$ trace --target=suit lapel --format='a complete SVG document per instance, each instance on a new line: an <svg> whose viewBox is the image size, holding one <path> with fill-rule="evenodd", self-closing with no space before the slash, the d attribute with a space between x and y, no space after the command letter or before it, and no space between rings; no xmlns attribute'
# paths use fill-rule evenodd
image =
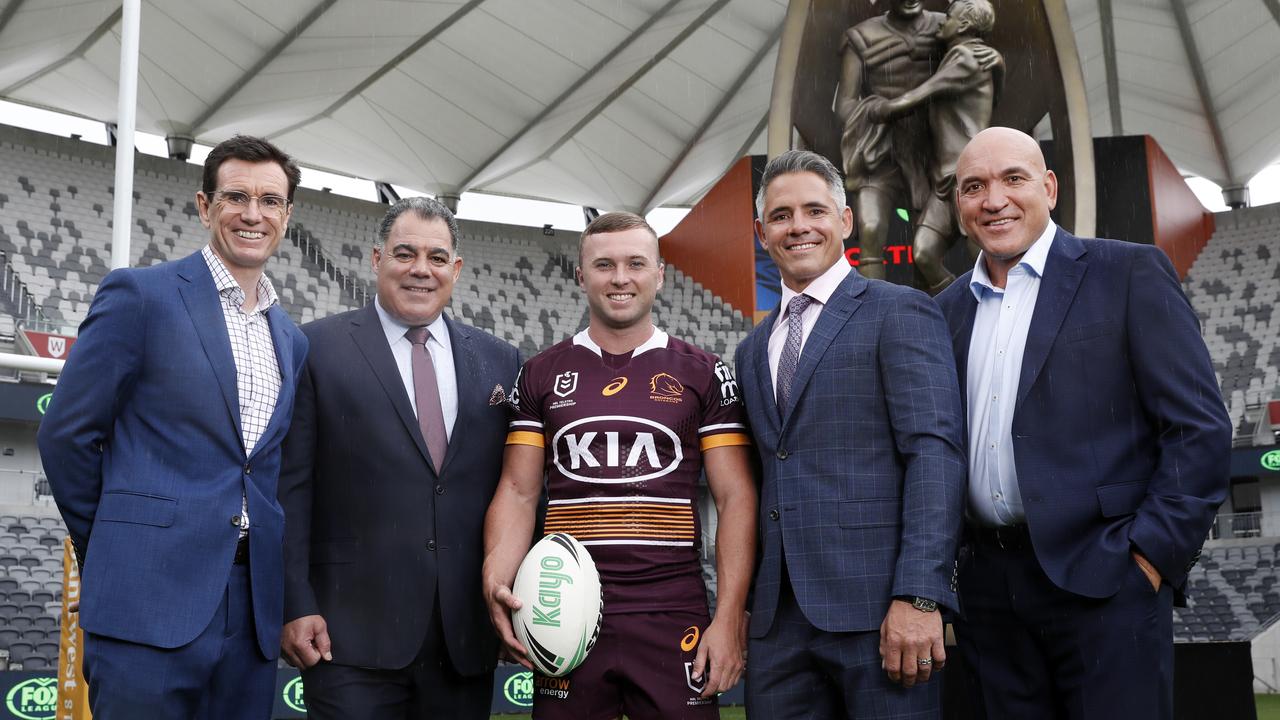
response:
<svg viewBox="0 0 1280 720"><path fill-rule="evenodd" d="M791 390L791 401L781 425L784 431L793 415L806 387L821 359L836 336L862 302L857 296L866 288L868 281L853 270L846 275L821 311L818 319L803 347Z"/></svg>
<svg viewBox="0 0 1280 720"><path fill-rule="evenodd" d="M446 314L445 319L450 335L454 365L455 381L458 397L458 411L449 440L444 460L441 465L441 475L447 470L450 463L459 453L463 443L459 441L455 441L462 428L468 427L473 421L473 416L482 408L487 407L488 394L492 389L486 390L482 382L464 382L460 372L462 368L480 368L481 361L476 352L469 327L453 322Z"/></svg>
<svg viewBox="0 0 1280 720"><path fill-rule="evenodd" d="M1045 270L1031 322L1025 346L1015 407L1016 412L1038 377L1086 270L1088 264L1078 259L1084 254L1084 248L1077 238L1059 229L1046 261Z"/></svg>
<svg viewBox="0 0 1280 720"><path fill-rule="evenodd" d="M967 365L969 352L976 315L977 301L966 286L963 297L959 300L960 306L960 322L952 334L953 350L956 361L962 404L967 406Z"/></svg>
<svg viewBox="0 0 1280 720"><path fill-rule="evenodd" d="M293 354L293 342L288 330L292 322L278 303L268 310L267 318L279 368L281 380L277 401L270 420L254 448L253 455L260 449L269 446L273 436L279 432L287 419L282 411L282 407L288 405L288 396L293 393L296 381Z"/></svg>
<svg viewBox="0 0 1280 720"><path fill-rule="evenodd" d="M434 469L420 429L405 389L403 381L376 311L371 303L354 315L351 321L350 334L357 349L369 364L374 375L388 397L401 421L424 459Z"/></svg>
<svg viewBox="0 0 1280 720"><path fill-rule="evenodd" d="M243 449L243 440L236 378L237 374L224 315L212 276L201 254L197 252L179 262L178 275L184 281L177 286L205 354L211 365L233 425L237 440Z"/></svg>
<svg viewBox="0 0 1280 720"><path fill-rule="evenodd" d="M758 325L751 338L751 345L753 361L749 371L754 373L755 379L754 385L757 389L757 402L764 411L763 415L767 416L770 427L776 432L779 428L779 416L775 394L773 390L772 374L769 363L768 342L774 326L780 313L780 306L772 312Z"/></svg>

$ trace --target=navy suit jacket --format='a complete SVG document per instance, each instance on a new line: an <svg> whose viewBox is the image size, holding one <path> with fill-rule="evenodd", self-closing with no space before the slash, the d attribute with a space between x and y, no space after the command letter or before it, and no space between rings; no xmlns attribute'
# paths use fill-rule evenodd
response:
<svg viewBox="0 0 1280 720"><path fill-rule="evenodd" d="M816 628L836 632L879 629L894 595L922 596L955 608L955 559L961 526L966 475L960 397L945 324L936 306L922 292L849 273L834 292L803 347L792 390L792 406L780 420L774 395L767 345L779 311L775 311L738 346L736 364L761 465L760 522L761 543L750 628L752 637L762 637L771 626L778 602L783 559L800 608Z"/></svg>
<svg viewBox="0 0 1280 720"><path fill-rule="evenodd" d="M437 474L375 308L370 306L316 321L302 327L312 346L300 383L292 428L285 442L285 464L279 493L287 516L286 563L286 620L318 613L325 618L336 664L387 669L405 668L421 651L438 600L449 657L462 675L476 675L494 669L498 646L481 593L484 517L500 476L507 426L506 397L521 365L517 349L485 332L447 318L457 378L459 409L441 471Z"/></svg>
<svg viewBox="0 0 1280 720"><path fill-rule="evenodd" d="M199 252L181 260L147 268L114 270L101 283L56 387L37 437L44 468L73 543L83 556L80 625L89 632L167 649L187 644L208 626L225 593L240 529L230 521L240 515L242 494L248 500L252 599L258 645L269 660L278 656L282 608L282 546L284 517L276 499L281 443L291 416L296 381L308 343L278 304L267 313L282 380L274 416L248 456L242 442L236 370L220 299L205 260Z"/></svg>
<svg viewBox="0 0 1280 720"><path fill-rule="evenodd" d="M1130 549L1139 549L1174 588L1181 589L1228 488L1231 428L1197 318L1180 287L1174 268L1162 251L1151 245L1075 237L1059 228L1047 259L1026 343L1012 423L1012 438L1019 486L1036 557L1049 578L1061 588L1086 597L1103 598L1115 594L1132 562ZM959 377L963 387L977 303L970 289L971 271L937 297L951 329Z"/></svg>

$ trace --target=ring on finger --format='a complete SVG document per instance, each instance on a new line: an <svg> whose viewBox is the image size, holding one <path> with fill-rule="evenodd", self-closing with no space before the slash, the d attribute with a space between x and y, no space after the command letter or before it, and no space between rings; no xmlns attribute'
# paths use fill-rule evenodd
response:
<svg viewBox="0 0 1280 720"><path fill-rule="evenodd" d="M917 661L918 665L923 666L930 666L934 663L932 658L919 658Z"/></svg>

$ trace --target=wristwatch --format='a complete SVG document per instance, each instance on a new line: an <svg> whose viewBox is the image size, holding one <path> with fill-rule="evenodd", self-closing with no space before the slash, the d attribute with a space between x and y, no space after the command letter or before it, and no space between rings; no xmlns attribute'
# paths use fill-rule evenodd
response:
<svg viewBox="0 0 1280 720"><path fill-rule="evenodd" d="M896 598L910 603L916 609L922 612L933 612L937 611L938 605L936 601L926 598L918 596L901 596Z"/></svg>

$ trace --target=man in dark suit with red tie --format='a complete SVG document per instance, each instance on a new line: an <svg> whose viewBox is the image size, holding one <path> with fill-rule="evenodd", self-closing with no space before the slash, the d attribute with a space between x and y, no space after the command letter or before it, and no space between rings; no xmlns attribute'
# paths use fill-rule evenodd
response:
<svg viewBox="0 0 1280 720"><path fill-rule="evenodd" d="M377 298L367 307L314 322L302 328L314 348L300 380L292 429L285 441L280 496L286 515L284 656L303 673L311 718L487 718L498 647L481 597L482 523L500 473L506 426L506 392L521 363L516 349L492 336L443 314L462 266L457 221L444 205L429 198L410 198L394 204L383 219L371 262L377 277Z"/></svg>

